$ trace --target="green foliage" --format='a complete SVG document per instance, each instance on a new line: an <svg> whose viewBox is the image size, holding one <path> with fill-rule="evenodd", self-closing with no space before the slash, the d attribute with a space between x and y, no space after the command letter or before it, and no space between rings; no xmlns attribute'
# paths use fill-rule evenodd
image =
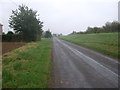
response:
<svg viewBox="0 0 120 90"><path fill-rule="evenodd" d="M83 34L96 33L105 33L116 32L120 32L120 23L115 21L113 22L108 22L104 25L106 26L100 27L95 27L91 28L93 27L88 27L86 31L84 32L77 32L77 34ZM73 33L72 34L73 36Z"/></svg>
<svg viewBox="0 0 120 90"><path fill-rule="evenodd" d="M2 34L2 40L5 41L11 41L13 36L14 36L14 33L12 31L8 31L8 33L6 34Z"/></svg>
<svg viewBox="0 0 120 90"><path fill-rule="evenodd" d="M113 57L118 58L119 52L118 54L118 49L120 46L118 40L118 33L100 33L98 34L83 34L79 35L79 34L74 35L70 35L62 37L60 38L68 41L69 41L76 44L90 48L105 54Z"/></svg>
<svg viewBox="0 0 120 90"><path fill-rule="evenodd" d="M7 35L13 35L14 33L12 31L8 31Z"/></svg>
<svg viewBox="0 0 120 90"><path fill-rule="evenodd" d="M103 29L107 32L120 32L120 23L116 22L111 22L113 23L108 22L104 25L106 26L103 26Z"/></svg>
<svg viewBox="0 0 120 90"><path fill-rule="evenodd" d="M101 33L102 32L102 28L94 27L95 28L88 27L86 33Z"/></svg>
<svg viewBox="0 0 120 90"><path fill-rule="evenodd" d="M2 36L2 41L5 42L18 42L22 41L22 35L15 34L11 35L13 34L9 35L5 34L3 35Z"/></svg>
<svg viewBox="0 0 120 90"><path fill-rule="evenodd" d="M37 11L33 11L33 10L28 8L28 7L24 5L20 5L22 6L18 6L20 7L14 11L12 11L12 15L10 16L9 25L10 27L14 29L15 33L18 34L22 35L23 39L23 41L34 41L38 40L41 36L42 32L43 22L40 21L37 17Z"/></svg>
<svg viewBox="0 0 120 90"><path fill-rule="evenodd" d="M44 37L47 38L51 38L52 36L51 32L48 30L47 32L46 30Z"/></svg>

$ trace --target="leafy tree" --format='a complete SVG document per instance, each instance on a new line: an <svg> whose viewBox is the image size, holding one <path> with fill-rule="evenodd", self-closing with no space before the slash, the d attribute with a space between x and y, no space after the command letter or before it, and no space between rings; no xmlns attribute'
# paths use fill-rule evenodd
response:
<svg viewBox="0 0 120 90"><path fill-rule="evenodd" d="M37 38L40 38L42 34L43 21L42 23L37 17L38 15L37 16L37 11L33 11L33 10L28 8L28 7L24 5L20 5L19 8L14 11L12 11L12 15L10 17L9 22L9 26L14 29L15 33L20 35L22 36L24 41L35 41L39 39Z"/></svg>
<svg viewBox="0 0 120 90"><path fill-rule="evenodd" d="M8 31L7 34L3 34L2 36L3 42L4 40L4 39L8 41L11 41L14 35L14 34L12 31Z"/></svg>
<svg viewBox="0 0 120 90"><path fill-rule="evenodd" d="M88 27L86 31L86 33L92 33L93 32L93 28L89 27Z"/></svg>
<svg viewBox="0 0 120 90"><path fill-rule="evenodd" d="M12 31L8 31L7 35L14 35L14 33Z"/></svg>
<svg viewBox="0 0 120 90"><path fill-rule="evenodd" d="M111 23L109 22L106 23L105 26L102 27L104 28L106 32L119 32L120 30L120 23L119 23L115 21Z"/></svg>
<svg viewBox="0 0 120 90"><path fill-rule="evenodd" d="M52 36L51 32L50 32L48 29L45 33L44 37L47 38L51 38Z"/></svg>
<svg viewBox="0 0 120 90"><path fill-rule="evenodd" d="M103 33L116 32L120 32L120 23L119 23L115 21L114 22L110 23L112 22L108 22L104 25L106 26L100 27L92 27L94 28L88 27L85 33Z"/></svg>

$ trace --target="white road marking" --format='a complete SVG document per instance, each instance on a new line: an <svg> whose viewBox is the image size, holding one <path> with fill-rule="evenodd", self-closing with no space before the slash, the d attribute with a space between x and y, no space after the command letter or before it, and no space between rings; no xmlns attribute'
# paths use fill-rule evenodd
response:
<svg viewBox="0 0 120 90"><path fill-rule="evenodd" d="M58 41L64 45L64 46L68 48L73 52L80 57L85 58L87 58L84 60L89 60L90 63L88 63L92 65L93 67L93 64L95 68L96 67L100 67L99 66L103 68L104 72L106 70L110 72L116 76L118 77L118 74L117 74L104 66L103 65L99 63L95 60L87 56L81 52L73 48L62 42L58 39L56 40ZM96 64L98 65L94 65L94 64ZM105 70L104 71L104 69L105 69Z"/></svg>

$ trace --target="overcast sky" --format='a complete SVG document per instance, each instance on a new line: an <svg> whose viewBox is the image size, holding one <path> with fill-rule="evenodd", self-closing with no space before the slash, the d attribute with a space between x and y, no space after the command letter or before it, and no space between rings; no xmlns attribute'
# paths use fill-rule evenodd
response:
<svg viewBox="0 0 120 90"><path fill-rule="evenodd" d="M3 28L4 32L8 32L6 31L11 30L8 26L9 25L8 21L12 11L18 8L18 5L24 4L28 6L28 7L38 11L39 16L40 20L44 22L44 25L43 30L45 30L50 29L53 33L57 33L68 34L72 32L73 31L84 31L86 30L88 26L94 27L95 26L102 26L107 22L117 21L118 19L118 1L120 0L0 0L0 23L3 24Z"/></svg>

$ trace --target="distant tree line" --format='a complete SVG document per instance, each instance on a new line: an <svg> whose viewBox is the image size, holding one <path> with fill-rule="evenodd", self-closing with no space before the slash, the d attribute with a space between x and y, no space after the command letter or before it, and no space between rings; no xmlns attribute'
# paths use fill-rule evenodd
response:
<svg viewBox="0 0 120 90"><path fill-rule="evenodd" d="M75 32L74 30L74 33L78 34L82 34L95 33L103 33L116 32L120 32L120 23L115 21L111 22L108 22L104 25L106 26L98 27L88 27L86 31L84 32Z"/></svg>
<svg viewBox="0 0 120 90"><path fill-rule="evenodd" d="M22 35L14 33L15 32L9 31L5 34L4 32L2 35L2 41L5 42L23 42L23 38ZM43 32L41 38L52 38L53 35L52 34L50 31L51 30L48 30L44 32L43 30Z"/></svg>
<svg viewBox="0 0 120 90"><path fill-rule="evenodd" d="M51 38L52 36L52 34L49 29L47 31L43 32L42 37L45 38Z"/></svg>
<svg viewBox="0 0 120 90"><path fill-rule="evenodd" d="M62 33L58 34L55 34L54 32L53 36L56 37L63 36Z"/></svg>

